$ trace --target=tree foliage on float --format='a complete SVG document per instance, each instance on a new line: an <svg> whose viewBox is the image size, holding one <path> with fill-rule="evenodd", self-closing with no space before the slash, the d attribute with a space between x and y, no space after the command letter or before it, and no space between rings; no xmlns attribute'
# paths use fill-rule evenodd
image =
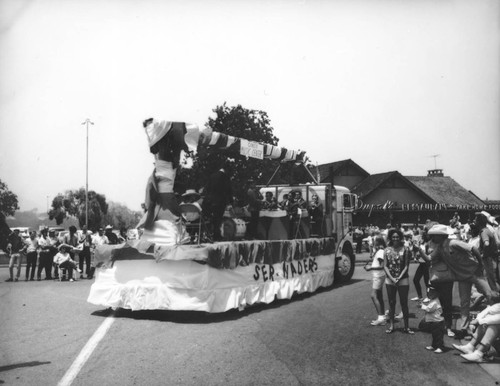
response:
<svg viewBox="0 0 500 386"><path fill-rule="evenodd" d="M14 212L19 209L18 200L17 195L9 190L7 184L0 180L0 211L6 216L12 216L16 213Z"/></svg>
<svg viewBox="0 0 500 386"><path fill-rule="evenodd" d="M51 220L55 219L58 225L62 224L65 218L72 216L77 218L81 227L85 223L86 215L86 211L85 207L86 203L85 196L85 188L81 188L77 190L68 190L63 194L60 193L53 199L51 208L49 211L49 219ZM108 206L105 195L97 193L94 191L88 191L88 228L94 230L102 225L103 218L108 210Z"/></svg>
<svg viewBox="0 0 500 386"><path fill-rule="evenodd" d="M209 147L199 146L196 153L190 152L187 156L182 168L178 172L175 190L180 193L187 189L193 188L198 190L206 186L210 175L223 166L228 167L233 189L233 194L244 202L249 179L253 179L258 184L267 184L279 165L280 169L273 179L272 184L292 184L309 182L312 180L302 166L298 167L292 162L280 164L270 159L263 159L247 158L231 150L214 150ZM216 114L215 118L210 118L205 125L215 131L228 135L264 144L278 145L279 140L274 134L267 113L263 111L246 109L239 105L229 108L225 102L222 106L218 106L212 111ZM186 166L192 163L191 167Z"/></svg>

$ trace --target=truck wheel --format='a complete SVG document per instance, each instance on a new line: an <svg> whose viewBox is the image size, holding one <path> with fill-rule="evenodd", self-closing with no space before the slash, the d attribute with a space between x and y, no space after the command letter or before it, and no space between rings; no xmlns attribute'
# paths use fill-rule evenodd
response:
<svg viewBox="0 0 500 386"><path fill-rule="evenodd" d="M334 284L344 283L348 281L352 278L354 272L355 264L355 258L354 254L347 251L343 249L342 254L336 261L335 273L335 277Z"/></svg>

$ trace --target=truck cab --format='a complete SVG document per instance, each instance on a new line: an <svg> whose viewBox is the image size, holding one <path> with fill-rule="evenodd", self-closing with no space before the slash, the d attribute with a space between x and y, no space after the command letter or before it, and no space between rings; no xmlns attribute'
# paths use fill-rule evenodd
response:
<svg viewBox="0 0 500 386"><path fill-rule="evenodd" d="M279 204L299 191L306 208L301 210L298 228L292 235L288 234L288 238L331 237L336 241L336 251L335 255L337 260L335 273L337 282L349 280L353 275L355 263L355 256L353 243L352 220L354 210L357 204L357 196L353 194L345 187L323 183L318 184L276 185L259 186L261 195L265 197L267 192L271 192ZM317 195L322 208L322 216L311 216L311 205L313 195Z"/></svg>

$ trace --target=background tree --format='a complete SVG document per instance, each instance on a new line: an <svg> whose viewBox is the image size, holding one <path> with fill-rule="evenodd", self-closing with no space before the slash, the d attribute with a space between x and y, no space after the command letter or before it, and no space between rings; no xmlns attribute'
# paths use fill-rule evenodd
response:
<svg viewBox="0 0 500 386"><path fill-rule="evenodd" d="M6 216L12 216L16 213L14 212L19 209L18 200L17 195L12 192L8 188L7 184L0 180L0 211Z"/></svg>
<svg viewBox="0 0 500 386"><path fill-rule="evenodd" d="M142 212L138 211L134 211L130 209L126 206L122 204L110 201L108 207L107 213L103 216L103 220L104 224L108 225L112 225L114 229L118 229L127 228L127 229L134 228L137 224L142 216Z"/></svg>
<svg viewBox="0 0 500 386"><path fill-rule="evenodd" d="M224 165L230 163L230 173L235 197L246 198L247 180L252 178L259 184L266 184L280 163L269 159L262 160L251 158L247 158L230 149L224 151L218 150L212 150L208 147L199 147L196 154L189 153L176 179L175 191L182 192L186 189L193 188L199 189L205 186L210 175ZM239 105L229 108L224 102L223 106L218 106L213 110L217 117L209 119L206 126L217 132L265 144L278 145L279 139L275 136L266 112L246 109ZM293 162L283 163L282 164L272 183L292 183L307 182L312 180L306 171L296 171ZM185 167L192 163L192 167Z"/></svg>
<svg viewBox="0 0 500 386"><path fill-rule="evenodd" d="M49 219L51 220L55 219L58 225L62 223L66 217L72 216L77 218L80 226L85 224L86 211L85 208L85 188L81 188L77 190L69 190L62 194L60 193L53 199L51 208L49 211ZM99 194L94 191L88 191L88 226L90 230L95 230L102 225L103 217L108 212L108 205L106 201L105 195Z"/></svg>

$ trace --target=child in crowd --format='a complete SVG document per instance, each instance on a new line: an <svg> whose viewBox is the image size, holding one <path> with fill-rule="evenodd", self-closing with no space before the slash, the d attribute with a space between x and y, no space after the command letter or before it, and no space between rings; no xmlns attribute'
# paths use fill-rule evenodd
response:
<svg viewBox="0 0 500 386"><path fill-rule="evenodd" d="M374 254L371 266L364 266L365 270L372 271L372 281L373 281L371 297L376 309L378 316L377 320L373 320L370 324L373 326L384 325L386 324L386 317L384 313L383 289L385 280L385 273L383 264L384 262L384 250L386 247L385 238L380 235L375 238L374 245Z"/></svg>
<svg viewBox="0 0 500 386"><path fill-rule="evenodd" d="M438 293L436 289L430 286L427 290L427 297L429 298L424 300L421 307L425 311L425 315L419 325L419 330L432 333L432 345L426 347L427 350L432 350L436 353L443 353L444 345L443 336L444 338L445 326L444 318L442 315L442 309L441 304L438 298Z"/></svg>
<svg viewBox="0 0 500 386"><path fill-rule="evenodd" d="M74 268L78 273L82 272L78 267L75 261L71 259L70 253L69 253L72 248L69 244L61 244L59 247L59 251L54 257L54 263L56 264L61 268L68 270L68 275L69 281L74 281L72 275Z"/></svg>

